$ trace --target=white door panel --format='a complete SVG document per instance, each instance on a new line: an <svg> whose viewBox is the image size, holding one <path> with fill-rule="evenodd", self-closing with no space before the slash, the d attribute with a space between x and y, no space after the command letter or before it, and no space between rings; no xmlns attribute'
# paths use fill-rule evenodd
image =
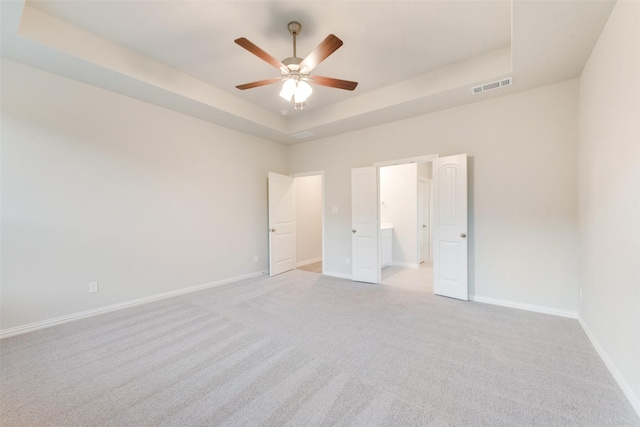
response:
<svg viewBox="0 0 640 427"><path fill-rule="evenodd" d="M378 247L378 209L377 172L375 167L352 169L352 280L373 283L378 283L380 273Z"/></svg>
<svg viewBox="0 0 640 427"><path fill-rule="evenodd" d="M269 230L269 265L270 277L295 268L295 208L292 188L294 179L288 176L273 173L269 172L268 177Z"/></svg>
<svg viewBox="0 0 640 427"><path fill-rule="evenodd" d="M467 210L467 161L466 154L444 157L433 160L433 227L432 231L433 243L434 293L440 295L464 300L468 300L468 277Z"/></svg>

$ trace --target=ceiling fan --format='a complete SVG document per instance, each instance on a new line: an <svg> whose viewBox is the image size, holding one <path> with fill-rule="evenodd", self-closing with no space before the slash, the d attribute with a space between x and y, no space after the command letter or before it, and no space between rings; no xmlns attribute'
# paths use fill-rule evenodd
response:
<svg viewBox="0 0 640 427"><path fill-rule="evenodd" d="M332 34L328 36L307 56L303 59L296 57L296 38L302 28L300 23L294 21L289 23L287 27L293 38L293 56L280 61L275 58L245 38L236 38L235 43L257 56L280 71L280 77L257 81L236 86L239 90L244 90L280 82L284 82L280 96L290 102L293 98L295 110L299 107L303 109L305 103L312 90L310 83L323 86L353 91L356 87L357 82L319 76L309 74L314 68L344 44L339 38Z"/></svg>

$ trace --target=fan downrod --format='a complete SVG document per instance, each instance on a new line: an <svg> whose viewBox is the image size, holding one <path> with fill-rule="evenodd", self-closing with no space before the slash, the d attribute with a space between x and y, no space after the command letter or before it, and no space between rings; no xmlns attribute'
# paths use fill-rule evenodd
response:
<svg viewBox="0 0 640 427"><path fill-rule="evenodd" d="M293 58L297 58L296 45L296 37L300 32L302 28L301 24L300 23L295 21L291 21L288 25L287 27L289 32L293 37Z"/></svg>

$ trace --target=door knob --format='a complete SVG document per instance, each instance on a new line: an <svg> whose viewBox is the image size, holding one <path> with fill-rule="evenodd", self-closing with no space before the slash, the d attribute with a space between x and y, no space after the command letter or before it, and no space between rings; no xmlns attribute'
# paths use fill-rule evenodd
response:
<svg viewBox="0 0 640 427"><path fill-rule="evenodd" d="M356 229L352 229L352 231L351 229L352 233L356 233Z"/></svg>
<svg viewBox="0 0 640 427"><path fill-rule="evenodd" d="M466 234L465 233L461 233L460 236L460 237L465 238L466 238Z"/></svg>
<svg viewBox="0 0 640 427"><path fill-rule="evenodd" d="M272 232L276 232L276 229L275 228L271 228L270 231Z"/></svg>
<svg viewBox="0 0 640 427"><path fill-rule="evenodd" d="M421 226L424 228L428 227L424 224Z"/></svg>

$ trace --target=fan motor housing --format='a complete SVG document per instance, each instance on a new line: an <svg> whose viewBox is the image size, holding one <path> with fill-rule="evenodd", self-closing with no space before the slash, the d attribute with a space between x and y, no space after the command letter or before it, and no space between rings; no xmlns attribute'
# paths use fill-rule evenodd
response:
<svg viewBox="0 0 640 427"><path fill-rule="evenodd" d="M302 59L297 57L290 57L283 60L282 63L291 69L295 68L299 68L299 65L302 61Z"/></svg>
<svg viewBox="0 0 640 427"><path fill-rule="evenodd" d="M288 71L287 73L284 69L281 69L281 75L284 77L293 76L297 75L301 78L309 77L310 73L307 71L301 71L299 66L303 59L296 57L290 57L283 60L282 63L287 67Z"/></svg>

